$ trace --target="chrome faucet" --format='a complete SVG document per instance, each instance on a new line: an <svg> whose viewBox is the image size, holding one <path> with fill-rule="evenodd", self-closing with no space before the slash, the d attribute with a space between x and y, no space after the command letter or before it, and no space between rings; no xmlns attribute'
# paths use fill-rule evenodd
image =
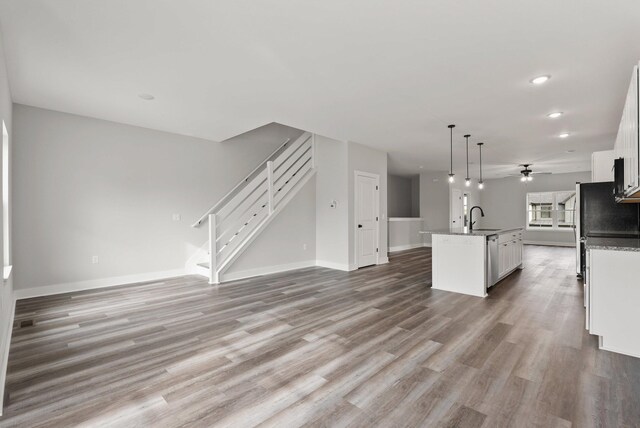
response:
<svg viewBox="0 0 640 428"><path fill-rule="evenodd" d="M469 222L469 232L472 232L474 223L475 223L473 220L473 212L476 208L480 210L481 216L482 217L486 216L485 215L481 207L479 206L473 206L470 211L469 214L470 217Z"/></svg>

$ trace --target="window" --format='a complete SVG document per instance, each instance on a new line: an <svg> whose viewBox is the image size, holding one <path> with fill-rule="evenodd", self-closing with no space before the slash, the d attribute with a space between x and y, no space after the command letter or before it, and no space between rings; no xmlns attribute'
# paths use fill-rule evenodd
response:
<svg viewBox="0 0 640 428"><path fill-rule="evenodd" d="M571 230L574 226L576 202L576 191L559 191L555 192L527 193L527 229L532 230Z"/></svg>
<svg viewBox="0 0 640 428"><path fill-rule="evenodd" d="M468 230L468 208L469 196L466 192L463 195L463 209L464 223L463 221L464 231L467 232Z"/></svg>

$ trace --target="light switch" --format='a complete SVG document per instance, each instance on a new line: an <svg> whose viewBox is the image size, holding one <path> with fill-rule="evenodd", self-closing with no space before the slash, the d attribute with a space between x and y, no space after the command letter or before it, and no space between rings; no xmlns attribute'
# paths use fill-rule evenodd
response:
<svg viewBox="0 0 640 428"><path fill-rule="evenodd" d="M172 220L175 221L180 221L181 219L181 215L179 214L173 214L172 216Z"/></svg>

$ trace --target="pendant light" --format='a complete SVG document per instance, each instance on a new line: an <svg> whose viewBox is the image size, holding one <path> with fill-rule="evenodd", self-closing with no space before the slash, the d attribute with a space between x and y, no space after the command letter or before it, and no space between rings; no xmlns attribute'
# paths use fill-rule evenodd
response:
<svg viewBox="0 0 640 428"><path fill-rule="evenodd" d="M468 134L463 136L466 140L466 171L465 186L469 187L471 183L471 181L469 177L469 143L468 139L472 135Z"/></svg>
<svg viewBox="0 0 640 428"><path fill-rule="evenodd" d="M455 126L455 124L452 124L447 126L450 130L450 168L449 177L448 179L449 183L453 183L455 174L453 172L453 163L452 158L453 160L452 147L452 135L453 129Z"/></svg>
<svg viewBox="0 0 640 428"><path fill-rule="evenodd" d="M480 178L478 182L478 189L483 189L484 187L484 185L482 175L482 145L485 143L479 142L481 143L477 143L477 144L479 148L479 156L480 174Z"/></svg>

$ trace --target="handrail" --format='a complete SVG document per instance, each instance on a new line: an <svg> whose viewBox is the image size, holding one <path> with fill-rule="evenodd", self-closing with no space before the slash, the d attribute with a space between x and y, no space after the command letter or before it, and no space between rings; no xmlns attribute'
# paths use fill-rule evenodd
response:
<svg viewBox="0 0 640 428"><path fill-rule="evenodd" d="M195 228L200 226L204 220L207 220L209 215L215 212L215 210L229 198L237 189L243 185L264 165L277 153L285 146L290 142L290 138L288 138L262 162L255 168L243 179L232 189L226 194L214 205L193 224L190 226Z"/></svg>

